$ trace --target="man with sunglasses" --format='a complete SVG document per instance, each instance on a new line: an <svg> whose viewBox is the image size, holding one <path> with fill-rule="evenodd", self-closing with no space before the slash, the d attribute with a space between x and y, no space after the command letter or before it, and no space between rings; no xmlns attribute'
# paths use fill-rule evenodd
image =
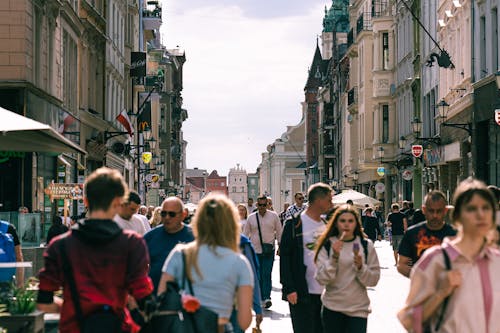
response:
<svg viewBox="0 0 500 333"><path fill-rule="evenodd" d="M304 203L305 198L303 194L304 193L298 192L294 194L295 204L292 205L287 209L285 219L286 220L290 219L290 218L298 216L301 212L305 210L307 206L308 205Z"/></svg>
<svg viewBox="0 0 500 333"><path fill-rule="evenodd" d="M162 209L160 213L162 223L144 235L145 240L150 254L150 269L149 273L154 285L154 293L156 293L161 275L161 270L168 255L175 246L180 243L188 243L195 240L194 238L191 227L182 222L187 217L182 200L177 197L169 197L162 202Z"/></svg>
<svg viewBox="0 0 500 333"><path fill-rule="evenodd" d="M272 286L272 271L275 254L274 248L275 240L280 241L282 229L278 214L268 209L268 198L264 196L257 197L257 211L248 216L246 224L243 228L243 232L250 240L257 254L260 269L259 273L260 275L259 280L264 307L267 309L273 305L270 298Z"/></svg>

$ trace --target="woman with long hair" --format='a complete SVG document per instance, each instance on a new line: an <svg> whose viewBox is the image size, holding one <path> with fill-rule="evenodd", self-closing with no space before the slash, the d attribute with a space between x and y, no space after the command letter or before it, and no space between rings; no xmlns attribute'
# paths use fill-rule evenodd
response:
<svg viewBox="0 0 500 333"><path fill-rule="evenodd" d="M500 252L487 241L490 233L495 227L495 214L498 204L483 182L470 178L460 183L454 194L454 207L452 218L458 229L458 235L453 239L445 239L442 245L428 248L412 269L410 289L405 308L398 313L398 318L406 329L413 332L422 332L424 326L432 332L500 332L500 321L498 317L500 310Z"/></svg>
<svg viewBox="0 0 500 333"><path fill-rule="evenodd" d="M151 228L154 228L160 224L161 224L161 213L162 207L159 206L154 208L153 213L150 220L149 221Z"/></svg>
<svg viewBox="0 0 500 333"><path fill-rule="evenodd" d="M247 215L248 213L245 205L243 204L238 204L237 207L238 212L239 216L239 220L241 229L243 229L243 228L246 223L247 219Z"/></svg>
<svg viewBox="0 0 500 333"><path fill-rule="evenodd" d="M195 297L197 297L202 305L217 313L219 317L220 332L228 333L233 332L232 326L229 320L235 299L238 312L237 318L239 326L244 330L250 325L252 318L252 296L254 279L251 266L245 257L239 251L240 230L238 214L233 203L226 196L218 194L210 194L200 202L193 219L192 225L195 241L185 245L177 245L168 256L165 262L158 289L158 295L166 289L166 282L175 281L181 286L184 268L182 258L182 251L185 255L187 278L191 281Z"/></svg>
<svg viewBox="0 0 500 333"><path fill-rule="evenodd" d="M378 283L380 272L378 257L371 240L367 239L362 231L361 221L359 215L354 207L350 205L345 205L338 207L329 222L327 228L319 238L316 244L314 261L317 265L316 279L320 284L325 286L321 297L322 303L322 320L324 332L330 332L334 327L336 332L363 333L367 331L367 318L370 311L370 302L366 288L374 286Z"/></svg>

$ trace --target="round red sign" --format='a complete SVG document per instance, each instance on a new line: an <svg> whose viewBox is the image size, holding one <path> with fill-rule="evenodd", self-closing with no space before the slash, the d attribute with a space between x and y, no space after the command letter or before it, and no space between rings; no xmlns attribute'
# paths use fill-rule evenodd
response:
<svg viewBox="0 0 500 333"><path fill-rule="evenodd" d="M423 153L423 146L421 145L412 145L412 155L417 158L419 158Z"/></svg>

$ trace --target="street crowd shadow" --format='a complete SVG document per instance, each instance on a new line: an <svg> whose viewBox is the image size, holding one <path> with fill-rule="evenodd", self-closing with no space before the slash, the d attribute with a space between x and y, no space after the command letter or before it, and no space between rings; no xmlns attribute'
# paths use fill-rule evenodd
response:
<svg viewBox="0 0 500 333"><path fill-rule="evenodd" d="M267 309L263 309L263 317L265 318L269 318L272 320L280 320L284 318L290 318L290 314L288 313L281 313L273 310Z"/></svg>

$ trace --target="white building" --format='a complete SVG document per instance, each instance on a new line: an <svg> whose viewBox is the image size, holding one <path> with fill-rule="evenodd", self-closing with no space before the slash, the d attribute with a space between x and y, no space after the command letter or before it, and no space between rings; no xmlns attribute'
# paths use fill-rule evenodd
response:
<svg viewBox="0 0 500 333"><path fill-rule="evenodd" d="M241 168L239 164L237 164L236 168L231 168L228 175L228 195L231 200L236 204L241 203L246 203L248 196L247 173L245 169Z"/></svg>

